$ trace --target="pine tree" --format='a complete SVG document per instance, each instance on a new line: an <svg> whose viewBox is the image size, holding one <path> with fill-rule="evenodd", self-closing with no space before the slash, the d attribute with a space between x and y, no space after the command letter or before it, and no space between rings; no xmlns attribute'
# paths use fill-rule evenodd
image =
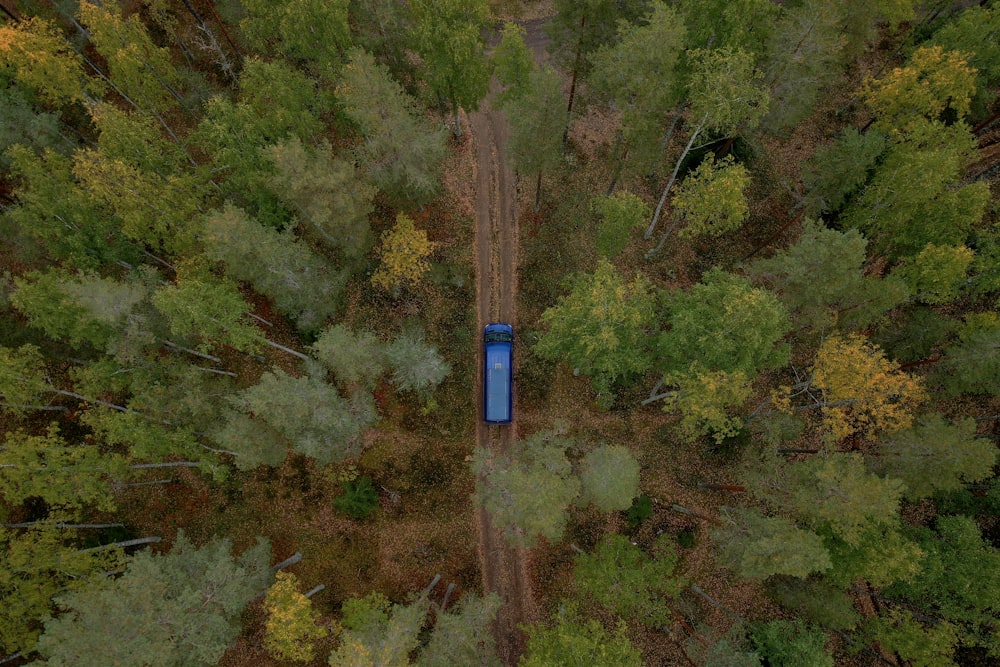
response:
<svg viewBox="0 0 1000 667"><path fill-rule="evenodd" d="M640 465L628 447L617 445L604 445L587 453L583 458L579 477L582 488L582 496L603 512L621 511L628 509L639 494Z"/></svg>
<svg viewBox="0 0 1000 667"><path fill-rule="evenodd" d="M518 546L532 546L540 535L553 542L561 538L566 522L566 508L578 497L581 482L572 474L572 467L564 452L573 442L555 432L539 432L525 440L518 442L514 453L496 458L486 450L476 451L474 466L477 473L486 475L486 483L477 490L479 500L491 514L496 525L501 528L510 542Z"/></svg>
<svg viewBox="0 0 1000 667"><path fill-rule="evenodd" d="M498 667L500 662L496 652L495 642L491 626L498 612L501 602L496 592L482 598L466 593L456 608L446 613L437 613L433 632L428 642L418 656L416 663L417 667L451 667L455 665L477 665L481 667Z"/></svg>
<svg viewBox="0 0 1000 667"><path fill-rule="evenodd" d="M584 553L576 556L573 576L574 587L586 602L595 602L630 623L635 622L649 626L658 627L668 622L672 615L663 598L677 597L686 585L686 581L675 574L679 558L669 536L660 536L654 547L654 558L648 555L622 535L611 534L604 537L591 554Z"/></svg>
<svg viewBox="0 0 1000 667"><path fill-rule="evenodd" d="M608 632L597 620L579 621L560 615L552 621L552 626L538 624L528 628L529 636L525 652L519 663L520 667L549 667L555 665L601 665L605 667L632 667L642 662L641 653L633 647L626 634L624 625L619 626L613 633Z"/></svg>
<svg viewBox="0 0 1000 667"><path fill-rule="evenodd" d="M419 394L430 390L439 385L451 371L450 365L445 361L435 346L426 342L422 331L412 329L408 329L385 347L385 359L392 372L392 382L398 391L413 391Z"/></svg>
<svg viewBox="0 0 1000 667"><path fill-rule="evenodd" d="M343 605L343 631L340 637L340 646L330 655L328 664L332 667L408 667L410 663L408 656L419 644L418 634L424 622L427 612L426 599L421 599L409 605L390 605L388 600L380 594L374 592L363 598L347 600Z"/></svg>
<svg viewBox="0 0 1000 667"><path fill-rule="evenodd" d="M485 45L480 34L490 15L486 0L416 0L412 3L414 18L411 37L417 52L422 58L423 78L440 98L450 103L454 121L454 137L462 137L459 107L474 111L488 90L490 71L484 52Z"/></svg>
<svg viewBox="0 0 1000 667"><path fill-rule="evenodd" d="M320 334L311 349L316 358L333 373L335 379L348 385L358 384L367 388L373 388L377 379L385 372L387 364L385 345L369 332L365 331L352 332L345 324L337 324L326 327Z"/></svg>
<svg viewBox="0 0 1000 667"><path fill-rule="evenodd" d="M609 196L597 197L591 202L591 210L595 211L600 217L597 234L597 250L606 258L611 259L618 255L628 244L630 235L644 224L644 220L651 214L651 209L641 198L630 192L621 190Z"/></svg>
<svg viewBox="0 0 1000 667"><path fill-rule="evenodd" d="M345 272L338 272L304 243L294 237L290 228L280 233L261 225L235 206L227 204L224 209L209 215L205 221L204 240L206 256L225 263L227 274L234 278L250 282L257 291L273 299L279 310L292 317L300 328L306 331L318 331L336 311L346 277Z"/></svg>
<svg viewBox="0 0 1000 667"><path fill-rule="evenodd" d="M763 579L776 574L782 574L804 578L812 573L825 571L831 566L830 554L817 534L798 527L790 520L780 517L767 517L752 509L738 508L723 508L723 525L710 530L720 564L733 569L742 577Z"/></svg>
<svg viewBox="0 0 1000 667"><path fill-rule="evenodd" d="M348 0L280 0L276 2L268 0L246 0L243 4L247 13L240 23L241 32L251 47L264 54L277 52L292 60L314 61L321 74L332 78L344 52L350 44L350 31L348 21Z"/></svg>
<svg viewBox="0 0 1000 667"><path fill-rule="evenodd" d="M395 201L421 205L430 201L439 189L439 171L445 152L444 135L419 116L414 102L383 66L379 65L371 54L359 49L352 49L341 73L341 79L336 91L345 113L358 127L364 139L356 151L361 168L383 192Z"/></svg>
<svg viewBox="0 0 1000 667"><path fill-rule="evenodd" d="M871 465L878 471L903 481L906 487L905 494L910 500L929 496L939 491L960 490L967 483L978 482L988 478L997 458L996 447L990 440L976 437L976 423L969 417L952 424L947 423L939 413L921 416L913 427L890 435L881 442L871 461Z"/></svg>
<svg viewBox="0 0 1000 667"><path fill-rule="evenodd" d="M52 667L73 665L84 667L112 664L141 666L151 664L182 667L216 664L239 630L239 616L250 601L267 588L270 547L263 539L234 559L231 545L227 539L215 539L197 548L180 532L170 553L158 554L142 551L132 556L122 577L92 583L90 587L63 595L56 600L65 613L47 622L37 645L38 651Z"/></svg>

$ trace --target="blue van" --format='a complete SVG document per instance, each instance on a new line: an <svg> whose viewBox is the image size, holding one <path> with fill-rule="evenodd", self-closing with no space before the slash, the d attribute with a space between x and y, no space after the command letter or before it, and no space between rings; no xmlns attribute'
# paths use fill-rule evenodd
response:
<svg viewBox="0 0 1000 667"><path fill-rule="evenodd" d="M495 424L509 424L512 420L512 384L513 362L513 329L509 324L493 323L486 326L484 333L484 400L483 413L485 422Z"/></svg>

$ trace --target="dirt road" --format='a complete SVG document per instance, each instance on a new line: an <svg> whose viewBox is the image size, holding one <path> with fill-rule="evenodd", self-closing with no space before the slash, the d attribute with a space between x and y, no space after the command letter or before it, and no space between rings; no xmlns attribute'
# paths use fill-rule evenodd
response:
<svg viewBox="0 0 1000 667"><path fill-rule="evenodd" d="M492 110L484 103L483 109L469 116L476 157L476 262L477 318L480 332L490 322L507 322L516 328L517 252L516 192L513 175L503 156L508 130L506 121L500 113ZM524 550L511 547L493 523L489 514L480 507L477 511L481 568L485 592L496 592L503 601L494 629L503 665L514 666L523 651L524 637L517 625L536 620ZM496 455L509 452L516 436L516 422L508 426L487 426L482 420L482 376L477 374L476 403L480 412L477 430L477 446L491 449ZM478 367L482 368L481 347Z"/></svg>

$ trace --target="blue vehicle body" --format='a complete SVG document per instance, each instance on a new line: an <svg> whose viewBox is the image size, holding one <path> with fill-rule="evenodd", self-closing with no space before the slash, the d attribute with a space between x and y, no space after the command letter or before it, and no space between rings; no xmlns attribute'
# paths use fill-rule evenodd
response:
<svg viewBox="0 0 1000 667"><path fill-rule="evenodd" d="M483 380L484 394L483 416L486 423L501 424L508 424L512 422L513 358L513 329L509 324L493 323L486 327L484 333L484 376Z"/></svg>

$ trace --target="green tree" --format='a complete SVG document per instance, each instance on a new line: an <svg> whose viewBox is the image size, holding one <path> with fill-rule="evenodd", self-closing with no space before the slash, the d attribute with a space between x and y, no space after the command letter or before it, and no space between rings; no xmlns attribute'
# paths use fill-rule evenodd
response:
<svg viewBox="0 0 1000 667"><path fill-rule="evenodd" d="M965 280L966 274L973 261L975 254L972 250L964 246L937 246L929 243L914 259L897 269L898 275L908 283L916 298L931 304L945 303L956 298Z"/></svg>
<svg viewBox="0 0 1000 667"><path fill-rule="evenodd" d="M21 412L31 407L40 395L50 387L46 374L45 361L38 347L30 344L25 344L16 349L0 346L0 393L4 400L4 408L10 411Z"/></svg>
<svg viewBox="0 0 1000 667"><path fill-rule="evenodd" d="M325 244L340 251L346 259L357 261L366 254L372 244L372 235L367 216L375 209L372 200L376 190L361 179L350 162L334 156L329 144L323 143L314 151L309 151L298 137L294 137L267 149L277 172L268 179L269 186L277 196L298 214L301 228L313 234Z"/></svg>
<svg viewBox="0 0 1000 667"><path fill-rule="evenodd" d="M48 148L58 152L64 152L76 144L61 133L60 118L57 114L38 111L29 94L20 86L10 85L0 91L0 104L5 110L4 116L0 118L0 167L9 170L12 161L10 157L4 155L11 146L19 145L29 148L31 153L38 155Z"/></svg>
<svg viewBox="0 0 1000 667"><path fill-rule="evenodd" d="M306 662L311 661L315 654L315 641L325 638L329 632L326 627L317 624L318 616L309 599L299 591L298 577L291 573L280 570L276 575L276 579L267 592L264 602L268 615L265 627L265 646L270 654L279 659Z"/></svg>
<svg viewBox="0 0 1000 667"><path fill-rule="evenodd" d="M478 450L475 455L474 468L478 474L484 474L487 481L476 490L481 503L491 514L496 525L501 528L510 542L518 546L532 546L540 536L554 542L561 538L567 520L566 510L579 494L580 482L573 474L572 467L564 452L573 442L552 431L537 433L524 440L517 441L514 453L497 457L487 450Z"/></svg>
<svg viewBox="0 0 1000 667"><path fill-rule="evenodd" d="M587 453L583 458L579 476L582 488L583 498L592 503L603 512L622 511L628 509L639 494L640 465L628 447L617 445L604 445Z"/></svg>
<svg viewBox="0 0 1000 667"><path fill-rule="evenodd" d="M540 356L551 359L564 359L581 372L590 375L599 394L609 395L615 382L631 377L647 370L652 365L646 342L653 324L655 303L650 284L641 274L628 283L608 261L601 259L593 274L574 276L570 282L570 292L542 314L541 321L546 328L535 347Z"/></svg>
<svg viewBox="0 0 1000 667"><path fill-rule="evenodd" d="M301 330L317 332L336 311L346 278L344 271L338 272L303 242L295 238L291 228L279 233L262 225L235 206L228 204L221 210L206 217L203 239L206 255L213 260L222 261L231 277L251 283L258 292L273 299L278 309L293 318Z"/></svg>
<svg viewBox="0 0 1000 667"><path fill-rule="evenodd" d="M70 159L50 150L38 156L24 146L13 146L7 153L11 161L11 171L21 183L15 192L20 205L12 208L4 214L4 220L10 222L22 233L41 242L50 257L63 262L70 267L93 270L106 263L114 263L120 260L134 265L140 255L139 247L122 233L121 221L102 209L78 184L74 176Z"/></svg>
<svg viewBox="0 0 1000 667"><path fill-rule="evenodd" d="M861 617L855 609L853 597L845 593L841 587L826 581L826 577L804 579L783 575L768 578L766 585L767 594L784 607L792 610L798 616L809 622L818 624L822 627L837 630L854 629L858 624Z"/></svg>
<svg viewBox="0 0 1000 667"><path fill-rule="evenodd" d="M366 388L373 388L377 379L384 373L388 362L386 358L385 345L369 332L365 331L352 332L345 324L330 325L322 331L311 348L314 355L324 366L332 372L337 380L349 386L359 384Z"/></svg>
<svg viewBox="0 0 1000 667"><path fill-rule="evenodd" d="M843 221L846 227L857 227L867 231L895 258L917 254L929 244L955 246L963 244L971 228L981 220L989 202L988 188L984 182L962 184L962 175L965 167L975 158L974 138L962 122L947 126L935 122L918 120L911 123L905 135L899 138L889 150L860 196L843 213Z"/></svg>
<svg viewBox="0 0 1000 667"><path fill-rule="evenodd" d="M881 279L864 275L867 242L857 230L842 232L828 228L808 218L803 225L803 233L795 244L764 260L758 260L750 265L748 272L762 282L776 294L787 307L794 320L801 326L810 326L820 331L833 327L858 328L868 326L886 311L904 300L909 290L896 278Z"/></svg>
<svg viewBox="0 0 1000 667"><path fill-rule="evenodd" d="M842 70L845 63L844 52L845 40L841 32L844 7L839 3L830 3L823 0L808 0L797 6L784 7L780 17L776 22L767 44L766 65L766 79L770 88L770 111L761 123L772 132L796 125L811 112L820 93Z"/></svg>
<svg viewBox="0 0 1000 667"><path fill-rule="evenodd" d="M911 580L898 582L885 591L889 598L900 597L954 624L964 645L985 647L994 655L1000 648L1000 552L981 537L980 528L972 518L963 516L938 516L935 531L923 529L917 532L921 547L926 553L922 568Z"/></svg>
<svg viewBox="0 0 1000 667"><path fill-rule="evenodd" d="M18 505L33 497L38 497L51 506L78 509L90 506L103 511L112 511L116 508L110 483L125 476L126 463L119 455L103 452L95 445L79 443L68 444L60 434L57 424L51 423L44 435L30 435L22 431L7 432L0 448L0 494L9 504Z"/></svg>
<svg viewBox="0 0 1000 667"><path fill-rule="evenodd" d="M964 323L957 332L957 338L944 348L944 356L939 368L935 368L935 379L944 386L950 394L996 394L1000 389L1000 356L997 352L1000 335L1000 313L993 312L967 314Z"/></svg>
<svg viewBox="0 0 1000 667"><path fill-rule="evenodd" d="M374 420L375 410L370 394L355 393L350 401L340 396L336 389L312 372L303 377L293 377L279 369L265 372L258 383L240 392L231 402L236 409L261 420L288 440L296 451L317 460L321 464L339 462L360 452L362 431Z"/></svg>
<svg viewBox="0 0 1000 667"><path fill-rule="evenodd" d="M761 369L782 367L789 358L789 346L781 341L790 328L788 313L776 296L768 291L753 287L744 279L715 268L703 274L702 282L687 291L676 291L669 295L664 318L670 323L670 328L659 335L656 345L658 354L657 366L668 373L688 371L694 361L709 371L741 372L750 377Z"/></svg>
<svg viewBox="0 0 1000 667"><path fill-rule="evenodd" d="M684 25L675 9L660 1L652 2L652 10L641 23L621 22L617 41L600 47L590 57L592 71L588 78L589 88L598 96L612 103L621 113L622 151L628 151L644 168L656 160L664 117L678 103L682 88L679 82L680 76L675 70L683 52L686 34Z"/></svg>
<svg viewBox="0 0 1000 667"><path fill-rule="evenodd" d="M677 597L686 585L686 581L675 574L679 559L670 537L663 535L656 541L653 558L636 546L625 536L611 533L602 539L592 554L583 553L576 556L573 576L575 589L588 602L595 602L628 622L636 622L649 626L658 627L667 623L672 616L664 598Z"/></svg>
<svg viewBox="0 0 1000 667"><path fill-rule="evenodd" d="M804 578L815 572L822 572L831 566L830 554L819 535L798 527L790 520L780 517L767 517L752 509L740 508L723 508L723 524L710 530L720 564L734 570L744 578L762 579L777 574L781 574Z"/></svg>
<svg viewBox="0 0 1000 667"><path fill-rule="evenodd" d="M879 477L867 471L862 455L856 453L831 452L814 455L804 460L781 465L765 460L760 476L766 478L753 489L755 494L770 501L778 507L786 508L817 529L829 528L835 534L849 544L857 544L869 526L876 524L889 524L897 518L904 485L899 480Z"/></svg>
<svg viewBox="0 0 1000 667"><path fill-rule="evenodd" d="M156 46L145 26L137 16L124 17L117 12L86 0L81 0L79 7L80 20L89 30L90 42L108 63L109 77L121 93L146 111L161 114L173 108L181 98L178 91L181 81L181 75L173 65L167 49Z"/></svg>
<svg viewBox="0 0 1000 667"><path fill-rule="evenodd" d="M107 346L133 310L148 295L145 286L137 282L125 283L91 274L68 275L56 269L45 273L33 272L15 280L16 290L11 299L13 306L27 317L31 326L40 329L53 339L66 342L76 348L88 343L101 348Z"/></svg>
<svg viewBox="0 0 1000 667"><path fill-rule="evenodd" d="M500 96L501 103L508 98L515 98L523 95L527 88L530 75L534 68L534 61L533 56L525 41L526 32L523 27L513 22L504 22L500 32L500 41L493 50L492 59L493 68L498 80L506 87Z"/></svg>
<svg viewBox="0 0 1000 667"><path fill-rule="evenodd" d="M250 207L252 212L275 224L283 224L287 216L282 214L274 197L265 186L268 178L272 175L273 165L265 149L291 137L307 140L317 135L323 128L321 115L332 108L333 98L318 88L316 82L283 61L267 62L250 57L244 65L239 81L239 92L235 102L223 96L215 96L208 101L193 140L211 155L214 165L223 173L222 190L227 197Z"/></svg>
<svg viewBox="0 0 1000 667"><path fill-rule="evenodd" d="M346 114L358 127L364 139L356 152L362 169L383 192L396 201L421 205L430 201L439 190L439 173L445 154L444 134L430 126L418 113L414 102L383 66L379 65L371 54L359 49L352 49L342 71L337 93Z"/></svg>
<svg viewBox="0 0 1000 667"><path fill-rule="evenodd" d="M490 627L497 615L501 602L497 593L492 593L483 598L467 593L451 612L437 614L433 632L429 640L417 658L416 665L420 667L451 667L455 665L477 665L481 667L498 667L500 662L497 656L494 637Z"/></svg>
<svg viewBox="0 0 1000 667"><path fill-rule="evenodd" d="M152 296L152 302L168 321L171 334L182 339L194 338L200 341L200 348L210 348L214 344L229 345L236 349L247 352L257 351L263 346L264 336L260 330L247 321L251 306L246 302L233 282L203 277L192 276L181 278L178 283L160 288Z"/></svg>
<svg viewBox="0 0 1000 667"><path fill-rule="evenodd" d="M749 216L749 208L745 192L750 183L750 175L748 170L728 156L717 162L713 156L709 156L685 178L674 197L673 202L674 211L678 218L686 222L679 235L683 237L703 236L716 237L739 228Z"/></svg>
<svg viewBox="0 0 1000 667"><path fill-rule="evenodd" d="M938 622L925 626L916 621L912 613L906 610L891 609L883 616L877 616L869 620L864 627L865 634L872 640L878 641L883 650L894 653L915 667L945 667L957 664L952 660L958 639L955 627L949 622Z"/></svg>
<svg viewBox="0 0 1000 667"><path fill-rule="evenodd" d="M279 432L261 419L246 414L235 409L230 409L221 413L219 421L209 429L208 434L211 439L225 450L233 452L235 465L239 470L248 471L263 465L271 467L279 467L288 455L288 442Z"/></svg>
<svg viewBox="0 0 1000 667"><path fill-rule="evenodd" d="M625 633L625 626L620 626L611 634L597 620L577 621L561 615L550 625L535 625L528 628L528 640L525 652L518 663L519 667L551 667L555 665L570 666L600 665L604 667L631 667L642 663L641 654L632 645Z"/></svg>
<svg viewBox="0 0 1000 667"><path fill-rule="evenodd" d="M903 481L906 486L905 495L912 500L927 497L939 491L951 491L963 488L964 484L982 481L988 478L997 458L996 447L990 440L976 437L976 423L969 417L952 424L947 423L940 414L929 414L921 417L913 427L890 435L881 442L870 463L879 472Z"/></svg>
<svg viewBox="0 0 1000 667"><path fill-rule="evenodd" d="M678 4L689 34L688 44L691 49L719 47L742 49L755 56L762 54L774 29L780 8L765 0L681 0Z"/></svg>
<svg viewBox="0 0 1000 667"><path fill-rule="evenodd" d="M87 588L65 594L56 600L65 613L47 622L37 645L38 651L52 667L118 664L140 666L152 664L183 667L216 664L239 631L239 617L248 603L266 589L269 577L270 546L264 539L234 559L230 540L216 538L197 548L180 532L170 553L162 554L141 551L130 558L123 576L93 583Z"/></svg>
<svg viewBox="0 0 1000 667"><path fill-rule="evenodd" d="M841 589L853 586L859 579L881 589L900 581L910 581L920 570L925 553L919 545L902 532L899 522L879 524L869 524L853 544L833 536L825 542L830 550L833 565L823 576L824 581Z"/></svg>
<svg viewBox="0 0 1000 667"><path fill-rule="evenodd" d="M344 629L340 636L340 646L330 655L328 664L332 667L408 667L410 663L408 655L420 644L418 636L427 614L426 599L421 599L410 605L390 605L388 600L380 594L373 593L363 598L345 601L342 608Z"/></svg>
<svg viewBox="0 0 1000 667"><path fill-rule="evenodd" d="M5 655L21 652L27 654L34 649L42 628L42 623L50 618L54 610L53 598L63 594L87 588L91 582L91 577L107 571L116 571L122 567L124 556L118 548L80 550L72 545L76 537L71 531L57 527L58 519L54 517L35 523L26 529L10 530L0 526L0 595L5 603L0 606L0 646Z"/></svg>
<svg viewBox="0 0 1000 667"><path fill-rule="evenodd" d="M597 232L597 248L603 257L610 259L621 253L628 243L631 233L642 226L644 221L651 213L650 207L638 196L630 192L622 190L608 196L597 197L592 200L591 207L600 217Z"/></svg>
<svg viewBox="0 0 1000 667"><path fill-rule="evenodd" d="M424 340L423 331L408 329L385 347L385 359L392 372L392 381L397 390L402 391L426 392L439 385L450 372L450 366L442 357L436 347Z"/></svg>
<svg viewBox="0 0 1000 667"><path fill-rule="evenodd" d="M331 78L343 54L350 44L350 33L348 21L348 0L281 0L274 2L267 0L246 0L242 4L247 14L240 22L241 32L251 47L264 54L277 52L293 60L315 61L320 73Z"/></svg>
<svg viewBox="0 0 1000 667"><path fill-rule="evenodd" d="M809 215L818 215L825 212L837 212L866 182L869 174L887 148L887 136L876 129L870 129L863 133L852 127L848 127L832 142L819 145L815 153L804 165L803 179L806 185L805 206Z"/></svg>
<svg viewBox="0 0 1000 667"><path fill-rule="evenodd" d="M695 119L688 140L660 197L651 222L644 234L647 239L652 235L669 193L677 178L683 163L701 132L708 129L727 135L732 135L755 128L768 109L768 93L762 84L763 75L755 69L754 60L751 54L742 50L724 47L710 50L697 49L690 53L691 80L687 91L691 115Z"/></svg>
<svg viewBox="0 0 1000 667"><path fill-rule="evenodd" d="M827 637L821 630L807 626L800 621L773 620L765 623L752 626L750 635L761 657L774 667L796 667L808 665L810 667L834 667L834 657L828 653L825 647Z"/></svg>
<svg viewBox="0 0 1000 667"><path fill-rule="evenodd" d="M490 69L484 54L484 44L481 32L490 17L486 0L415 0L413 4L414 22L411 35L417 53L421 55L424 79L440 98L450 102L455 123L454 134L456 138L462 137L459 108L475 109L488 90Z"/></svg>
<svg viewBox="0 0 1000 667"><path fill-rule="evenodd" d="M572 79L567 114L572 111L578 77L588 75L590 68L590 55L599 48L615 44L621 22L634 23L648 10L648 0L556 0L553 4L555 12L551 20L546 23L545 29L550 39L548 49L559 67L570 72Z"/></svg>
<svg viewBox="0 0 1000 667"><path fill-rule="evenodd" d="M565 126L565 112L562 107L561 78L551 67L545 67L530 73L523 95L509 98L504 105L504 110L511 123L511 134L506 151L520 174L536 176L535 211L540 210L541 196L541 181L543 172L553 169L562 161L561 134Z"/></svg>

